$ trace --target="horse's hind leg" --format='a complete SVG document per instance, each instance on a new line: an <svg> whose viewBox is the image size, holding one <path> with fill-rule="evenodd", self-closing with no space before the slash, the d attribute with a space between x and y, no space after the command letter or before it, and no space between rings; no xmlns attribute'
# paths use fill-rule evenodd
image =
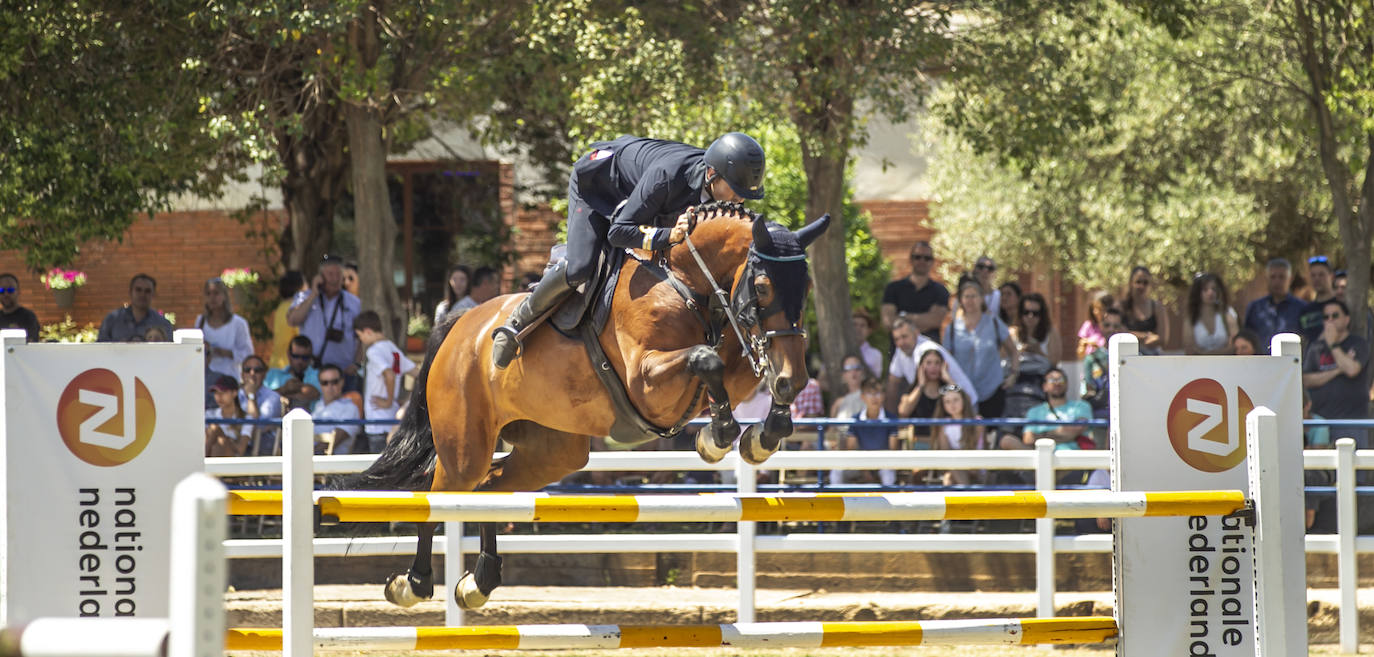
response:
<svg viewBox="0 0 1374 657"><path fill-rule="evenodd" d="M527 421L520 421L507 426L502 432L502 438L513 444L511 453L500 463L491 469L487 478L477 489L483 491L535 491L585 467L589 451L589 439L585 436L557 432ZM459 606L465 609L473 609L484 605L493 590L501 585L501 560L497 548L496 524L480 523L481 546L474 571L465 573L457 585L454 593Z"/></svg>
<svg viewBox="0 0 1374 657"><path fill-rule="evenodd" d="M433 596L432 550L433 538L437 523L422 523L417 526L417 553L410 569L407 573L393 575L384 589L386 600L401 607L410 607Z"/></svg>
<svg viewBox="0 0 1374 657"><path fill-rule="evenodd" d="M502 560L497 551L496 525L492 523L479 523L480 549L474 571L465 573L456 586L455 597L459 607L463 609L472 609L480 607L485 604L493 590L501 585L501 566Z"/></svg>

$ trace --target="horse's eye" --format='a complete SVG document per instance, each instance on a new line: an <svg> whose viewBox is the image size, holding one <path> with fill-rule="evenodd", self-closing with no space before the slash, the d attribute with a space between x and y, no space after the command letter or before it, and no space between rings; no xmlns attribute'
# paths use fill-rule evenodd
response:
<svg viewBox="0 0 1374 657"><path fill-rule="evenodd" d="M757 295L763 296L770 295L772 291L770 283L763 282L756 284Z"/></svg>

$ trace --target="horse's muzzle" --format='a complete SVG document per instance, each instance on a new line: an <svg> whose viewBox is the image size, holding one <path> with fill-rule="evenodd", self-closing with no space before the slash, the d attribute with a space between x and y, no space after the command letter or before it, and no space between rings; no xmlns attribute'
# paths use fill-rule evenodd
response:
<svg viewBox="0 0 1374 657"><path fill-rule="evenodd" d="M784 403L790 404L797 394L791 377L779 376L773 382L772 387L772 395L774 399Z"/></svg>

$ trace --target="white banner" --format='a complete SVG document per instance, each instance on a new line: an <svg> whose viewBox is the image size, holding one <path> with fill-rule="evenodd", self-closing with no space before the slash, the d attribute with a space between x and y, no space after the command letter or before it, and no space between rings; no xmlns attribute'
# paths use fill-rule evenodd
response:
<svg viewBox="0 0 1374 657"><path fill-rule="evenodd" d="M1 331L4 415L0 422L0 457L3 461L4 484L0 520L0 627L39 617L167 617L171 498L174 485L192 472L203 470L204 361L200 331L177 331L177 343L135 344L25 344L23 331Z"/></svg>
<svg viewBox="0 0 1374 657"><path fill-rule="evenodd" d="M1245 417L1257 405L1276 411L1281 436L1291 437L1298 460L1302 443L1301 370L1295 346L1280 356L1139 356L1134 337L1127 334L1113 337L1111 345L1111 431L1114 454L1113 491L1247 489ZM1252 656L1254 652L1254 592L1251 531L1240 518L1194 516L1118 520L1114 564L1118 606L1116 612L1121 634L1119 654L1198 656Z"/></svg>

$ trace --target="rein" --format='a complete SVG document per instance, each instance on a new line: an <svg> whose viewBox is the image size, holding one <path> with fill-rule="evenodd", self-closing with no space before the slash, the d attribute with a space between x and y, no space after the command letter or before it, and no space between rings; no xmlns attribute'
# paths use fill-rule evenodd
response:
<svg viewBox="0 0 1374 657"><path fill-rule="evenodd" d="M794 335L806 336L806 331L794 323L790 329L771 331L761 331L761 321L782 310L781 295L777 295L760 316L754 309L756 299L752 279L754 264L753 257L776 262L793 262L805 260L806 255L786 256L771 256L758 252L751 245L743 276L736 283L729 297L715 279L688 234L683 241L711 287L712 306L730 310L723 313L734 331L742 346L743 354L748 360L756 378L763 376L764 372L771 369L771 363L768 357L768 348L773 338ZM756 326L760 326L760 332L752 331Z"/></svg>

